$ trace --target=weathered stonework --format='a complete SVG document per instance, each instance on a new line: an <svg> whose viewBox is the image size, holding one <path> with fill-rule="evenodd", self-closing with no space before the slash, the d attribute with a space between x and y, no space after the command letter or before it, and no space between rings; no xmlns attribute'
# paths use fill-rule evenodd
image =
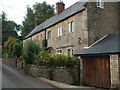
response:
<svg viewBox="0 0 120 90"><path fill-rule="evenodd" d="M87 14L86 10L81 12L77 14L76 14L73 16L55 25L51 27L46 30L47 31L46 33L50 30L51 30L52 38L48 39L48 47L53 47L53 54L55 54L57 49L61 49L65 55L66 53L67 55L67 49L69 49L69 48L74 50L74 53L78 52L81 49L86 46L88 46L88 38L87 23L87 19L86 21L87 17L86 18ZM72 22L70 21L74 21L75 32L68 33L68 22ZM59 28L62 24L63 34L60 36L58 36L58 26ZM81 44L78 43L79 39L78 40L79 36L81 39Z"/></svg>
<svg viewBox="0 0 120 90"><path fill-rule="evenodd" d="M111 88L117 87L119 84L119 64L118 59L119 61L119 55L117 54L111 54L110 57L110 69L111 83Z"/></svg>
<svg viewBox="0 0 120 90"><path fill-rule="evenodd" d="M70 84L76 84L78 80L77 76L78 78L77 74L78 70L77 72L77 68L57 68L53 67L55 68L51 67L47 68L49 67L39 67L34 65L30 67L29 70L29 75L33 76L34 77L38 77L36 78L40 77L45 78L56 81L65 83Z"/></svg>
<svg viewBox="0 0 120 90"><path fill-rule="evenodd" d="M88 31L89 45L90 45L99 39L105 36L106 35L116 33L120 32L119 31L118 28L119 30L119 19L118 12L120 12L119 9L119 5L120 3L116 2L104 2L104 7L103 9L99 8L96 6L96 2L89 2L89 4L88 2L86 6L87 8L87 15L88 29L89 33Z"/></svg>
<svg viewBox="0 0 120 90"><path fill-rule="evenodd" d="M28 73L27 74L35 78L41 78L39 77L45 78L56 81L65 83L70 84L78 84L77 80L78 82L78 75L77 77L78 73L77 68L70 68L56 67L58 68L52 67L48 67L42 66L42 67L34 65L33 65L28 69ZM23 64L23 70L22 69L22 62L20 61L17 62L17 68L15 67L16 65L15 60L13 60L9 58L4 58L3 63L8 65L9 66L13 68L15 68L21 71L23 71L26 73L26 68Z"/></svg>

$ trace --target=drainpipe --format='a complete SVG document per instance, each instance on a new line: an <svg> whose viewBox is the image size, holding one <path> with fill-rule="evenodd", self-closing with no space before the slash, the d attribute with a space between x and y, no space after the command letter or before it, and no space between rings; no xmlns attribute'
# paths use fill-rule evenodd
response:
<svg viewBox="0 0 120 90"><path fill-rule="evenodd" d="M46 29L45 31L45 40L46 38Z"/></svg>

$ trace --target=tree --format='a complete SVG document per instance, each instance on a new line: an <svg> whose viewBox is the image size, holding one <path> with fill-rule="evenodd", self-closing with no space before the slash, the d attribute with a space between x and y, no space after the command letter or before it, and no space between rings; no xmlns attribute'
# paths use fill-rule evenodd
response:
<svg viewBox="0 0 120 90"><path fill-rule="evenodd" d="M23 49L23 57L25 61L25 63L26 65L33 64L34 60L35 60L35 56L37 56L41 49L40 50L40 45L35 43L34 41L30 40L28 42L27 40L24 44Z"/></svg>
<svg viewBox="0 0 120 90"><path fill-rule="evenodd" d="M2 44L3 46L4 42L6 42L9 37L13 37L17 38L18 36L17 31L19 31L21 26L22 25L18 25L13 21L7 20L6 15L3 11L1 15L2 21Z"/></svg>
<svg viewBox="0 0 120 90"><path fill-rule="evenodd" d="M20 43L20 40L12 37L9 37L7 41L4 43L3 48L3 52L9 55L10 56L14 54L13 51L13 46L18 43Z"/></svg>
<svg viewBox="0 0 120 90"><path fill-rule="evenodd" d="M23 24L22 31L22 36L24 36L28 35L30 31L34 29L35 25L34 24L34 13L32 9L28 6L27 7L27 12L26 17L25 17L23 22L21 23Z"/></svg>
<svg viewBox="0 0 120 90"><path fill-rule="evenodd" d="M33 5L33 9L35 13L35 17L37 20L37 24L40 24L49 18L55 15L54 12L54 8L53 4L52 6L48 4L45 2L41 3L35 3L37 4Z"/></svg>
<svg viewBox="0 0 120 90"><path fill-rule="evenodd" d="M22 33L24 37L30 33L35 27L43 22L49 18L55 15L54 12L54 6L52 5L50 5L45 2L41 3L35 3L31 9L28 5L27 8L27 12L26 17L25 17L23 22L21 23L23 24Z"/></svg>

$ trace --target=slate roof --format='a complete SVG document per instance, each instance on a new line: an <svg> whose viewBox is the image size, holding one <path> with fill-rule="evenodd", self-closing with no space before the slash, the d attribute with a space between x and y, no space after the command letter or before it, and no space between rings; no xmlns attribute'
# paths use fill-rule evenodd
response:
<svg viewBox="0 0 120 90"><path fill-rule="evenodd" d="M58 23L61 21L62 21L71 16L85 9L85 6L83 6L87 3L83 2L77 2L71 6L63 11L61 14L54 16L44 22L36 27L37 28L32 29L34 30L28 34L25 38L26 39L41 31L42 31Z"/></svg>
<svg viewBox="0 0 120 90"><path fill-rule="evenodd" d="M109 35L108 35L100 41L89 48L87 49L83 49L76 53L75 55L84 55L99 54L105 54L116 53L120 53L120 46L119 48L120 42L120 34L111 34Z"/></svg>

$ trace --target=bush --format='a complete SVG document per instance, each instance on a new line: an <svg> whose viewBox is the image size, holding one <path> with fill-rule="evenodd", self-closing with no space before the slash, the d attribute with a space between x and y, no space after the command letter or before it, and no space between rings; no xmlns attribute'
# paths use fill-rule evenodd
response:
<svg viewBox="0 0 120 90"><path fill-rule="evenodd" d="M53 56L54 62L55 67L56 66L63 67L65 66L65 62L67 58L68 57L60 54L58 54Z"/></svg>
<svg viewBox="0 0 120 90"><path fill-rule="evenodd" d="M20 57L22 55L22 51L23 45L22 43L16 43L18 44L14 44L13 47L13 53L16 57Z"/></svg>
<svg viewBox="0 0 120 90"><path fill-rule="evenodd" d="M36 58L36 57L40 51L41 50L39 45L34 42L35 41L30 40L28 41L26 41L23 47L23 57L25 61L24 60L25 64L29 65L27 64L33 64L33 63Z"/></svg>
<svg viewBox="0 0 120 90"><path fill-rule="evenodd" d="M77 59L74 57L72 57L68 56L65 62L65 66L68 67L73 67L77 66Z"/></svg>
<svg viewBox="0 0 120 90"><path fill-rule="evenodd" d="M4 43L3 48L3 53L9 55L9 56L13 55L13 45L21 42L19 41L21 40L11 37L9 37L7 41Z"/></svg>
<svg viewBox="0 0 120 90"><path fill-rule="evenodd" d="M38 57L36 61L35 62L36 65L45 66L47 66L48 60L51 56L47 51L43 50L38 54L37 58Z"/></svg>
<svg viewBox="0 0 120 90"><path fill-rule="evenodd" d="M55 55L51 56L53 55L51 55L46 51L41 51L39 55L39 59L36 60L36 64L41 66L54 67L75 67L77 64L77 62L75 58L73 57L71 57L59 54Z"/></svg>

